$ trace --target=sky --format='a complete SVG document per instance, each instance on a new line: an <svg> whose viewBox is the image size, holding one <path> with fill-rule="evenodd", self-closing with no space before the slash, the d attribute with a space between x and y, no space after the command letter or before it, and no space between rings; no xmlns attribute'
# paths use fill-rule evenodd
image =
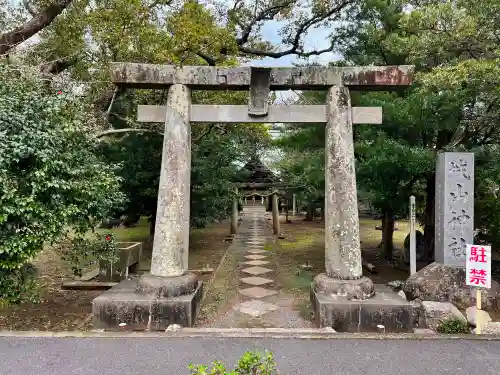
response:
<svg viewBox="0 0 500 375"><path fill-rule="evenodd" d="M316 29L312 29L305 37L305 51L328 48L330 44L329 33L330 35L331 30L324 28L320 28ZM283 23L276 21L269 21L264 26L262 30L263 38L275 45L281 45L281 38L278 33L280 28L283 26ZM262 66L291 66L298 61L297 57L293 55L288 55L278 59L270 58L255 60L251 62L251 65ZM325 53L319 56L311 56L307 61L323 64L327 64L328 62L340 59L340 55L332 53Z"/></svg>

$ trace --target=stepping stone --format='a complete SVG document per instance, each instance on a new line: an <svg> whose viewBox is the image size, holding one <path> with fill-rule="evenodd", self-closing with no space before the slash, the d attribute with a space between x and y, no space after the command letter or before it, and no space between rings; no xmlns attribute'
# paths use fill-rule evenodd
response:
<svg viewBox="0 0 500 375"><path fill-rule="evenodd" d="M249 261L242 263L244 264L254 266L259 266L271 263L269 261L255 260L251 260L253 261Z"/></svg>
<svg viewBox="0 0 500 375"><path fill-rule="evenodd" d="M253 277L247 277L240 279L244 283L256 286L264 285L265 284L271 283L274 281L273 280L256 276L251 276Z"/></svg>
<svg viewBox="0 0 500 375"><path fill-rule="evenodd" d="M249 288L239 290L239 293L243 294L245 296L253 298L262 298L277 294L276 290L270 290L260 287L251 287Z"/></svg>
<svg viewBox="0 0 500 375"><path fill-rule="evenodd" d="M251 300L242 303L234 308L243 313L250 315L254 317L258 317L267 313L268 312L276 310L278 308L275 305L258 300Z"/></svg>
<svg viewBox="0 0 500 375"><path fill-rule="evenodd" d="M257 254L266 253L266 251L261 249L251 249L246 252L253 254Z"/></svg>
<svg viewBox="0 0 500 375"><path fill-rule="evenodd" d="M244 257L251 260L258 260L267 258L267 256L265 255L245 255Z"/></svg>
<svg viewBox="0 0 500 375"><path fill-rule="evenodd" d="M251 267L243 269L242 271L249 274L253 275L257 275L264 274L270 272L272 272L272 270L270 269L258 266L253 266L255 267Z"/></svg>

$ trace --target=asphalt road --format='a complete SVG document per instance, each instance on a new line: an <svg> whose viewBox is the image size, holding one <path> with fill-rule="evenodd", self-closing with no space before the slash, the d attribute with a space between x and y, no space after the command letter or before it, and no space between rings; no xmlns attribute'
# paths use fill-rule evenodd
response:
<svg viewBox="0 0 500 375"><path fill-rule="evenodd" d="M0 374L13 375L67 375L71 374L136 375L148 374L177 375L189 374L187 366L191 361L198 364L207 364L217 358L233 365L245 350L272 350L277 360L279 373L285 375L296 374L305 375L328 374L399 375L424 374L483 375L500 373L500 341L464 341L428 340L420 341L398 340L321 340L216 338L11 338L0 338Z"/></svg>

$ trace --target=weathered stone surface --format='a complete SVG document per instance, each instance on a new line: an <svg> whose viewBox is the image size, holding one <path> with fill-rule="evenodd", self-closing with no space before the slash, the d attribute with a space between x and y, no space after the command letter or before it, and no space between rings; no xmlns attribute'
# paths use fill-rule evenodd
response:
<svg viewBox="0 0 500 375"><path fill-rule="evenodd" d="M406 300L406 296L404 292L401 290L398 292L398 295Z"/></svg>
<svg viewBox="0 0 500 375"><path fill-rule="evenodd" d="M245 255L244 257L251 260L259 260L267 258L267 256L265 255Z"/></svg>
<svg viewBox="0 0 500 375"><path fill-rule="evenodd" d="M273 283L274 281L270 279L259 277L255 276L257 277L246 277L241 279L241 281L247 284L253 285L257 286L266 284Z"/></svg>
<svg viewBox="0 0 500 375"><path fill-rule="evenodd" d="M266 253L266 251L262 249L254 249L256 248L248 250L248 253L255 254L259 254Z"/></svg>
<svg viewBox="0 0 500 375"><path fill-rule="evenodd" d="M423 329L427 328L426 324L424 311L422 305L422 301L418 299L414 299L416 300L410 301L410 303L412 307L412 326L416 328L423 328Z"/></svg>
<svg viewBox="0 0 500 375"><path fill-rule="evenodd" d="M233 198L232 206L232 210L230 228L230 232L231 234L235 234L237 233L238 225L238 200L236 196L235 198ZM237 194L237 189L236 192Z"/></svg>
<svg viewBox="0 0 500 375"><path fill-rule="evenodd" d="M99 260L99 279L102 281L119 281L123 280L128 276L129 272L133 272L134 270L138 266L142 256L142 243L138 242L119 242L117 245L119 254L118 255L119 259L111 265L109 261Z"/></svg>
<svg viewBox="0 0 500 375"><path fill-rule="evenodd" d="M253 266L260 266L265 265L270 263L269 261L255 260L251 260L253 261L249 261L243 262L243 264Z"/></svg>
<svg viewBox="0 0 500 375"><path fill-rule="evenodd" d="M261 287L255 286L257 287L252 287L239 290L239 293L247 297L256 298L262 298L277 294L275 290L266 289Z"/></svg>
<svg viewBox="0 0 500 375"><path fill-rule="evenodd" d="M403 290L406 296L410 300L417 299L428 301L432 301L451 302L456 305L464 308L475 304L475 288L471 287L465 285L465 269L460 267L447 266L439 263L433 263L418 271L406 280ZM500 287L496 282L492 281L492 288L483 290L482 297L482 308L486 310L497 308L497 300L499 295Z"/></svg>
<svg viewBox="0 0 500 375"><path fill-rule="evenodd" d="M333 328L336 332L377 332L377 325L384 325L386 333L405 332L412 332L412 307L410 303L404 300L387 287L376 285L377 292L374 297L366 300L348 300L344 297L335 296L337 297L328 296L322 293L316 293L313 287L311 290L311 300L315 313L316 324L318 328L329 327Z"/></svg>
<svg viewBox="0 0 500 375"><path fill-rule="evenodd" d="M435 330L442 321L450 319L458 319L466 323L467 321L463 315L451 302L447 302L424 301L421 303L423 310L425 319L426 327Z"/></svg>
<svg viewBox="0 0 500 375"><path fill-rule="evenodd" d="M267 115L260 117L253 117L248 114L248 107L244 105L206 105L193 104L191 107L191 123L206 123L210 122L219 123L292 123L297 124L320 123L325 123L327 118L326 105L290 105L284 106L280 105L270 106ZM351 114L353 124L380 124L382 121L382 107L352 107ZM153 105L138 105L137 122L164 122L166 107Z"/></svg>
<svg viewBox="0 0 500 375"><path fill-rule="evenodd" d="M270 90L271 68L263 67L250 67L250 95L248 105L248 113L251 117L255 116L261 118L267 115L269 111L269 98Z"/></svg>
<svg viewBox="0 0 500 375"><path fill-rule="evenodd" d="M277 193L273 193L275 194L272 194L272 209L273 227L273 231L275 235L280 235L280 224L279 220L278 201L278 197Z"/></svg>
<svg viewBox="0 0 500 375"><path fill-rule="evenodd" d="M325 202L325 260L326 272L329 277L341 279L356 279L362 277L362 269L357 198L354 151L352 125L350 113L351 103L348 88L340 86L334 86L329 89L327 98L328 116L326 131Z"/></svg>
<svg viewBox="0 0 500 375"><path fill-rule="evenodd" d="M436 335L437 333L437 332L431 329L425 328L415 328L414 331L415 334L420 335Z"/></svg>
<svg viewBox="0 0 500 375"><path fill-rule="evenodd" d="M256 317L263 315L269 312L277 309L277 306L273 305L274 304L264 302L260 300L249 300L251 301L246 301L240 304L235 306L235 309L243 313Z"/></svg>
<svg viewBox="0 0 500 375"><path fill-rule="evenodd" d="M176 84L170 87L168 94L163 145L155 230L151 266L151 275L170 277L183 275L188 267L190 212L191 146L191 132L189 120L190 92L186 86Z"/></svg>
<svg viewBox="0 0 500 375"><path fill-rule="evenodd" d="M267 268L256 266L252 267L251 267L243 269L242 272L244 272L253 275L258 275L267 273L272 271L272 270Z"/></svg>
<svg viewBox="0 0 500 375"><path fill-rule="evenodd" d="M425 252L425 240L424 236L422 232L417 230L415 233L416 243L416 261L420 261ZM404 244L404 262L407 264L411 263L410 262L410 236L409 234L405 237Z"/></svg>
<svg viewBox="0 0 500 375"><path fill-rule="evenodd" d="M492 334L499 335L500 333L500 322L489 322L482 330L482 334Z"/></svg>
<svg viewBox="0 0 500 375"><path fill-rule="evenodd" d="M438 155L436 169L435 227L435 261L444 264L465 267L466 259L466 244L473 244L474 221L474 153L456 153L446 152Z"/></svg>
<svg viewBox="0 0 500 375"><path fill-rule="evenodd" d="M368 278L364 277L353 280L349 280L337 279L329 277L325 274L318 274L314 280L314 288L317 293L324 294L330 296L340 296L344 297L348 300L364 300L373 297L375 293L373 282Z"/></svg>
<svg viewBox="0 0 500 375"><path fill-rule="evenodd" d="M143 295L136 293L137 280L125 280L94 299L92 304L93 324L95 329L116 330L142 330L163 331L173 324L177 324L183 327L192 327L195 323L203 293L203 285L200 281L193 293L171 298L158 298L152 295ZM124 327L120 327L120 323L125 323Z"/></svg>
<svg viewBox="0 0 500 375"><path fill-rule="evenodd" d="M263 246L266 242L267 241L263 240L252 239L246 242L247 246L248 245Z"/></svg>
<svg viewBox="0 0 500 375"><path fill-rule="evenodd" d="M477 310L476 306L471 306L466 309L466 314L467 320L469 324L475 327L477 325L476 321L478 314L479 313L481 325L482 328L492 320L490 316L486 311L482 310Z"/></svg>
<svg viewBox="0 0 500 375"><path fill-rule="evenodd" d="M136 293L140 294L156 296L158 298L166 298L189 294L195 290L197 285L197 276L193 273L188 273L180 276L170 277L164 277L147 274L143 274L138 280Z"/></svg>
<svg viewBox="0 0 500 375"><path fill-rule="evenodd" d="M386 284L389 287L393 290L396 291L401 291L404 286L405 282L400 280L393 280L395 281L391 281Z"/></svg>
<svg viewBox="0 0 500 375"><path fill-rule="evenodd" d="M202 66L185 66L179 67L168 65L160 65L136 63L117 63L112 63L111 76L113 83L119 86L141 88L162 88L177 84L184 84L196 89L213 89L217 90L226 89L245 90L249 89L251 81L251 67L241 67L233 68ZM302 67L271 68L269 87L274 90L299 89L308 89L312 90L325 89L333 85L342 85L349 86L353 89L359 88L365 90L371 87L381 90L388 89L395 86L407 86L412 83L414 67L410 66L387 66L339 67L308 66Z"/></svg>

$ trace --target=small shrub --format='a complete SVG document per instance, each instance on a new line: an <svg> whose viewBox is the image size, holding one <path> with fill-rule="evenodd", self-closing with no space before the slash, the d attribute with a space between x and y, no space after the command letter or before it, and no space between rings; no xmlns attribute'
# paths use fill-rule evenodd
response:
<svg viewBox="0 0 500 375"><path fill-rule="evenodd" d="M113 233L105 233L107 234L96 233L94 239L82 237L70 238L66 237L53 248L60 254L61 258L69 263L74 276L82 276L85 268L92 262L107 261L113 263L118 260L117 242Z"/></svg>
<svg viewBox="0 0 500 375"><path fill-rule="evenodd" d="M276 364L272 353L266 351L265 355L254 352L246 352L239 360L236 368L232 371L228 371L223 363L219 361L214 361L210 370L208 366L202 365L195 365L191 364L189 365L190 375L276 375Z"/></svg>
<svg viewBox="0 0 500 375"><path fill-rule="evenodd" d="M437 331L440 333L452 334L469 333L468 325L467 322L457 318L450 318L452 319L447 319L440 322L437 327Z"/></svg>
<svg viewBox="0 0 500 375"><path fill-rule="evenodd" d="M39 302L37 275L37 269L30 263L26 263L18 269L12 270L4 270L0 268L0 292L1 300L0 307L5 307L10 304L14 304L27 301L36 303Z"/></svg>

